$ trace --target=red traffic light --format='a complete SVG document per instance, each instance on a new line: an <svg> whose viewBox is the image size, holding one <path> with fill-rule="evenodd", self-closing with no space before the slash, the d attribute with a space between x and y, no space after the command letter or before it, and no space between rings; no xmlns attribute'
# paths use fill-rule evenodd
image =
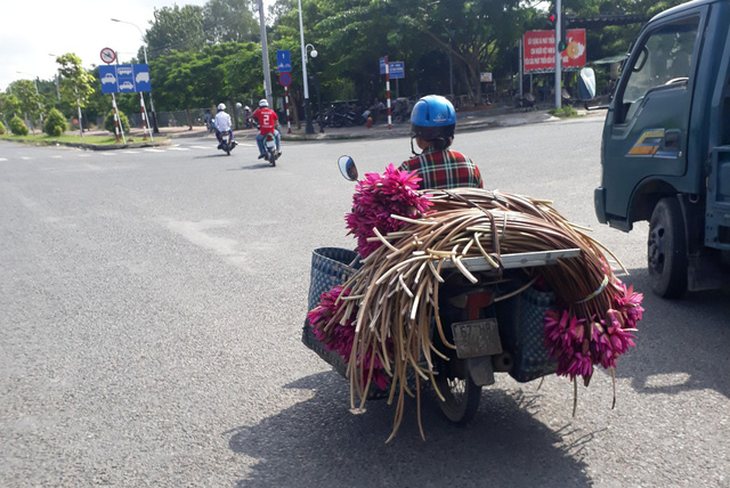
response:
<svg viewBox="0 0 730 488"><path fill-rule="evenodd" d="M555 24L557 19L557 15L555 13L551 13L548 18L549 18L549 21L553 24Z"/></svg>

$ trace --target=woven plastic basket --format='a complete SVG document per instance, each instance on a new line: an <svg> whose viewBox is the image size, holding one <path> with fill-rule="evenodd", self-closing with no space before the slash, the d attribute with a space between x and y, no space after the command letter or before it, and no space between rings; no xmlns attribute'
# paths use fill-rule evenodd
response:
<svg viewBox="0 0 730 488"><path fill-rule="evenodd" d="M516 380L520 382L527 382L549 374L556 373L557 363L550 357L544 341L544 320L546 312L555 304L555 293L539 291L533 288L529 288L517 296L506 301L500 312L500 333L504 342L505 349L513 355L513 366L509 374Z"/></svg>
<svg viewBox="0 0 730 488"><path fill-rule="evenodd" d="M313 251L308 300L308 312L316 307L319 302L322 293L346 282L356 271L359 265L358 254L350 250L339 248L320 248ZM302 341L305 345L338 371L345 378L347 368L341 356L334 350L327 350L324 344L319 341L307 319L305 318L303 330ZM354 266L349 265L356 262Z"/></svg>

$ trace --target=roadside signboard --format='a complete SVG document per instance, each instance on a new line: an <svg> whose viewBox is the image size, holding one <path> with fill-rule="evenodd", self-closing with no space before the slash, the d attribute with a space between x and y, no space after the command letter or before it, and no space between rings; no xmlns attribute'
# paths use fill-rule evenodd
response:
<svg viewBox="0 0 730 488"><path fill-rule="evenodd" d="M524 72L555 72L555 31L527 31L524 36ZM567 48L561 53L562 67L565 71L580 68L586 65L586 29L569 29L566 33Z"/></svg>
<svg viewBox="0 0 730 488"><path fill-rule="evenodd" d="M277 50L277 69L280 73L283 72L291 72L292 70L291 58L291 54L290 50Z"/></svg>
<svg viewBox="0 0 730 488"><path fill-rule="evenodd" d="M292 75L288 72L281 72L279 76L279 82L281 86L287 87L291 84L292 80Z"/></svg>
<svg viewBox="0 0 730 488"><path fill-rule="evenodd" d="M389 74L391 79L400 79L404 78L404 62L388 62L389 70ZM385 58L379 58L379 71L381 75L385 75Z"/></svg>
<svg viewBox="0 0 730 488"><path fill-rule="evenodd" d="M116 59L116 53L113 49L106 47L108 48L103 48L100 53L101 60L105 63L109 64L113 63Z"/></svg>
<svg viewBox="0 0 730 488"><path fill-rule="evenodd" d="M404 62L389 62L389 71L391 79L404 79Z"/></svg>
<svg viewBox="0 0 730 488"><path fill-rule="evenodd" d="M148 64L129 64L127 65L117 65L99 66L99 74L101 82L102 93L124 93L147 92L151 92L151 81Z"/></svg>

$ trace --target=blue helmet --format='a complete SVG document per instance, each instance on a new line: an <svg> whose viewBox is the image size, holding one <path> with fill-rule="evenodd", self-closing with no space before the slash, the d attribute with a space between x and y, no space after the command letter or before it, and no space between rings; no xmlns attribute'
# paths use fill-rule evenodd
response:
<svg viewBox="0 0 730 488"><path fill-rule="evenodd" d="M443 96L435 95L430 95L420 98L412 109L411 116L411 131L413 137L419 137L428 141L438 139L442 139L447 140L454 136L456 120L455 110L451 102Z"/></svg>

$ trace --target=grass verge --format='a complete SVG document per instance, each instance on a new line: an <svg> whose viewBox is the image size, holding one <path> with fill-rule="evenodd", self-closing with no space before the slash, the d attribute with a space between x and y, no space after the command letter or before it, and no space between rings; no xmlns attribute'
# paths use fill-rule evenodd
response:
<svg viewBox="0 0 730 488"><path fill-rule="evenodd" d="M87 144L101 146L106 146L123 145L121 141L118 143L115 136L93 136L89 135L85 136L66 134L58 137L54 137L43 134L37 134L22 136L7 134L0 135L0 140L5 140L31 144L42 145L69 144L69 143L80 144ZM128 143L141 142L128 137L126 140Z"/></svg>

